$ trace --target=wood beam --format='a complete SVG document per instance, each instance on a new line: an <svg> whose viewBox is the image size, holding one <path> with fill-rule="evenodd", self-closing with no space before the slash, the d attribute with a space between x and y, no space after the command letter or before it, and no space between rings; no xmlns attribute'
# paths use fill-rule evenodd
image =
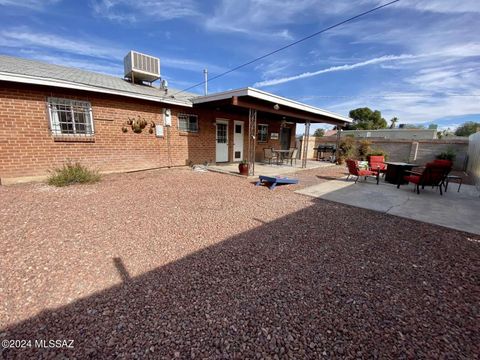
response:
<svg viewBox="0 0 480 360"><path fill-rule="evenodd" d="M277 115L284 116L300 120L313 122L318 123L327 123L335 125L343 125L345 122L322 117L321 114L317 117L306 114L302 111L289 110L283 109L275 110L270 106L259 104L254 103L243 100L236 96L233 96L230 103L234 106L251 109Z"/></svg>

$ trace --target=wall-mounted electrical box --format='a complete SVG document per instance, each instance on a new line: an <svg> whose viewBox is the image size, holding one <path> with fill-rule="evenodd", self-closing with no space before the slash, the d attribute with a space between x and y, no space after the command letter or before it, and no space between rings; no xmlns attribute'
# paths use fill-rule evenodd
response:
<svg viewBox="0 0 480 360"><path fill-rule="evenodd" d="M164 137L164 126L162 125L156 124L155 127L155 131L156 137Z"/></svg>
<svg viewBox="0 0 480 360"><path fill-rule="evenodd" d="M171 126L172 124L171 109L164 109L164 125L167 126Z"/></svg>

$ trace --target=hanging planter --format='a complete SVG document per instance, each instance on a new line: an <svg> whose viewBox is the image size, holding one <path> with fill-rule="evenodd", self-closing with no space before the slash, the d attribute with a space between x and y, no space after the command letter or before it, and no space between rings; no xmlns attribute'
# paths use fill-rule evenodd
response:
<svg viewBox="0 0 480 360"><path fill-rule="evenodd" d="M139 115L137 118L133 117L134 118L129 118L126 122L127 126L123 126L121 131L125 133L128 132L128 127L130 127L134 133L142 133L142 132L149 124L148 131L152 135L155 131L155 126L156 126L155 122L151 121L150 123Z"/></svg>

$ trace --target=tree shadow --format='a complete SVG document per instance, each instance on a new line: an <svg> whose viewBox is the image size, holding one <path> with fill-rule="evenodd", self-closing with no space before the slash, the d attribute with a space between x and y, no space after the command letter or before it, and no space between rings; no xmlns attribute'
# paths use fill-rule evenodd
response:
<svg viewBox="0 0 480 360"><path fill-rule="evenodd" d="M337 357L434 357L446 354L473 357L480 351L478 343L479 329L475 318L478 313L478 280L473 269L478 265L474 245L464 241L464 233L449 231L449 239L443 240L444 229L370 211L360 211L355 208L318 200L309 207L235 236L169 264L131 279L120 258L114 259L114 264L124 281L118 285L54 310L47 310L32 318L0 331L2 339L74 339L74 349L42 348L4 349L2 355L6 357L46 357L57 355L99 358L111 357L194 358L244 358L289 357L302 358ZM417 236L404 231L414 223Z"/></svg>
<svg viewBox="0 0 480 360"><path fill-rule="evenodd" d="M123 282L127 282L131 280L131 277L124 264L121 258L115 257L113 260L114 265L116 268Z"/></svg>

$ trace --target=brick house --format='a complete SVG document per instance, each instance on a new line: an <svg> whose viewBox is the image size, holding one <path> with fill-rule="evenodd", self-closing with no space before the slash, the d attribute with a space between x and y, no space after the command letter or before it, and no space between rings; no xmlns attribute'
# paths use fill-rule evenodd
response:
<svg viewBox="0 0 480 360"><path fill-rule="evenodd" d="M204 96L130 82L121 78L29 60L0 55L0 183L5 184L42 178L52 169L68 161L77 161L104 172L117 172L179 166L202 163L237 162L241 160L261 161L265 147L284 148L295 146L296 123L327 123L341 126L351 120L342 116L256 89L247 88Z"/></svg>

